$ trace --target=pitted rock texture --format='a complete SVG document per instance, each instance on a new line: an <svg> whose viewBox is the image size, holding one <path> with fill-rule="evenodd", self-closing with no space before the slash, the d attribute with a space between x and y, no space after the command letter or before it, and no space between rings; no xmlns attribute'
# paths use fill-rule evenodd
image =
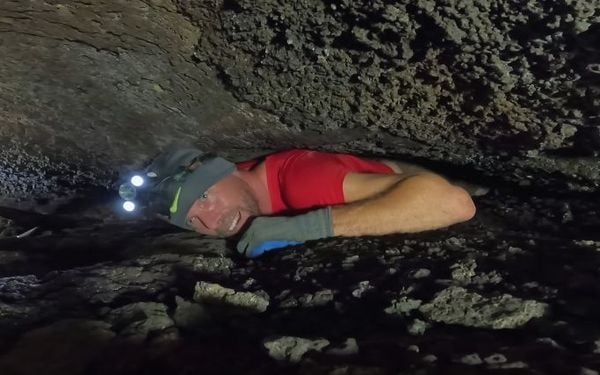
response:
<svg viewBox="0 0 600 375"><path fill-rule="evenodd" d="M461 287L451 287L442 291L428 304L419 307L420 311L431 320L444 322L450 324L458 324L469 326L497 329L516 328L524 325L532 319L545 317L548 309L547 305L533 300L523 300L507 295L487 299L476 293L470 293Z"/></svg>
<svg viewBox="0 0 600 375"><path fill-rule="evenodd" d="M268 298L266 298L256 293L240 292L222 286L214 283L198 282L195 287L194 300L201 303L211 303L224 305L239 309L246 309L250 311L260 313L266 311L269 304Z"/></svg>
<svg viewBox="0 0 600 375"><path fill-rule="evenodd" d="M107 228L113 235L92 252L105 253L108 259L90 252L91 228L72 228L62 236L67 240L78 232L90 242L74 241L71 248L47 238L50 234L39 231L24 241L0 240L0 253L7 243L16 252L37 258L18 269L5 267L0 279L0 371L47 368L62 372L71 352L72 340L82 340L81 356L72 374L131 373L240 372L340 373L420 374L516 371L525 374L579 373L600 367L600 326L596 319L600 294L600 247L596 232L584 225L563 224L563 216L547 214L562 211L563 197L531 197L497 190L478 200L479 214L473 221L435 232L368 238L338 238L313 242L254 259L241 258L226 242L162 229L156 225L119 227L130 241L123 246L115 228ZM599 211L598 201L588 201L586 194L570 200L575 223ZM68 337L49 352L35 350L48 331ZM532 217L546 217L543 223L516 222L513 216L524 210L530 210ZM35 366L18 366L20 359L35 358ZM44 253L36 250L36 241L46 244ZM118 260L109 249L120 245ZM70 258L77 252L85 254L75 262ZM96 327L85 334L80 327ZM0 257L0 264L13 260Z"/></svg>
<svg viewBox="0 0 600 375"><path fill-rule="evenodd" d="M297 337L281 337L281 338L265 340L264 344L263 344L268 351L270 356L279 361L286 360L290 361L294 363L299 362L302 358L303 355L310 351L320 351L330 344L328 340L322 339L311 340Z"/></svg>
<svg viewBox="0 0 600 375"><path fill-rule="evenodd" d="M565 1L539 3L462 1L456 3L429 1L368 1L300 2L235 0L221 3L210 20L197 16L199 23L211 31L204 34L198 49L221 74L232 93L241 100L278 115L285 124L294 129L361 129L358 133L370 141L354 145L370 152L385 150L387 154L409 154L461 164L477 165L498 173L518 167L527 171L512 180L529 180L536 184L544 183L526 176L534 171L558 172L587 190L598 186L600 168L588 158L595 158L600 141L600 125L598 121L600 83L597 71L600 54L597 44L600 1ZM195 8L182 3L193 17ZM402 138L415 143L403 143Z"/></svg>
<svg viewBox="0 0 600 375"><path fill-rule="evenodd" d="M116 178L144 164L163 147L174 142L190 143L238 160L285 148L308 147L442 163L442 168L488 177L491 183L515 183L559 191L596 191L600 180L598 152L600 145L599 101L599 0L568 0L524 4L518 1L378 1L259 1L235 0L206 2L191 0L128 1L107 0L97 3L60 0L45 3L7 0L0 11L0 78L0 176L5 182L0 188L1 204L54 211L75 198L88 198L113 187Z"/></svg>

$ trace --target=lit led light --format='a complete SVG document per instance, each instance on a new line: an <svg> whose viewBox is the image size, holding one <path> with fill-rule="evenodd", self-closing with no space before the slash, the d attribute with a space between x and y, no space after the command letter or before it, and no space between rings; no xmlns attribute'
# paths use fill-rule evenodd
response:
<svg viewBox="0 0 600 375"><path fill-rule="evenodd" d="M130 212L134 211L136 207L134 202L130 201L127 201L123 203L123 209L128 212Z"/></svg>
<svg viewBox="0 0 600 375"><path fill-rule="evenodd" d="M132 177L130 181L133 186L138 187L142 186L144 183L144 178L138 175L136 175Z"/></svg>

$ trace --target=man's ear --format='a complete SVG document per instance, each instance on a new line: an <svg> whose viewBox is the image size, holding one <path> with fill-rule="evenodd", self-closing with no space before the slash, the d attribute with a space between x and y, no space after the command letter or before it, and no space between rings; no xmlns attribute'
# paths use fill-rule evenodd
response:
<svg viewBox="0 0 600 375"><path fill-rule="evenodd" d="M190 172L194 170L199 166L200 166L201 162L199 161L195 161L189 165L185 168L188 172Z"/></svg>

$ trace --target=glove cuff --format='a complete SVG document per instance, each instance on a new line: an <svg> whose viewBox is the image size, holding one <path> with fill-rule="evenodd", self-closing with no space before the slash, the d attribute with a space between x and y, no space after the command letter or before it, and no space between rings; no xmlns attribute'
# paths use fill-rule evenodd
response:
<svg viewBox="0 0 600 375"><path fill-rule="evenodd" d="M302 228L307 238L305 239L317 239L330 237L334 237L331 209L331 207L327 207L311 211L303 215L297 216L301 221Z"/></svg>

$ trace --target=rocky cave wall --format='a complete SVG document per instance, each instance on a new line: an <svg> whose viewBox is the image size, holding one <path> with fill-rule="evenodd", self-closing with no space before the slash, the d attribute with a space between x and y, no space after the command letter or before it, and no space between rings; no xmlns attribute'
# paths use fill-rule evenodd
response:
<svg viewBox="0 0 600 375"><path fill-rule="evenodd" d="M202 32L168 1L44 2L14 0L3 2L0 12L0 76L1 147L0 152L1 199L5 204L27 207L37 206L33 198L56 201L96 187L108 187L120 172L138 166L170 142L188 142L207 149L265 147L265 139L278 139L280 144L291 143L275 118L233 98L208 66L194 61L194 51Z"/></svg>
<svg viewBox="0 0 600 375"><path fill-rule="evenodd" d="M420 158L464 166L509 182L588 191L597 187L599 176L595 159L600 138L598 111L599 70L598 1L530 2L524 5L520 1L462 2L316 2L174 1L45 2L6 0L1 9L0 73L3 77L0 94L2 198L7 204L37 196L56 199L57 191L73 193L73 187L107 186L120 170L139 165L167 143L183 140L239 158L291 146L333 149L408 158Z"/></svg>
<svg viewBox="0 0 600 375"><path fill-rule="evenodd" d="M573 186L586 191L596 186L598 171L593 159L598 149L598 7L598 1L532 2L510 1L488 2L383 1L297 2L289 6L278 2L231 1L224 3L222 12L207 25L202 9L197 11L192 3L183 2L181 7L210 31L204 33L198 50L220 73L227 86L239 99L276 114L286 125L296 129L338 129L357 130L356 150L375 151L389 155L421 156L460 165L478 166L510 180L549 185L526 176L539 171L558 172L562 179L580 181Z"/></svg>
<svg viewBox="0 0 600 375"><path fill-rule="evenodd" d="M4 0L0 6L0 366L1 374L189 373L412 374L496 372L597 375L600 368L600 326L597 321L600 292L600 216L598 148L600 144L600 0L544 2L492 1L246 1L140 0L64 1ZM310 147L417 161L450 175L490 186L491 192L476 199L478 214L470 223L419 235L321 241L252 261L237 258L225 241L196 237L151 221L123 221L111 213L114 184L120 173L139 166L166 144L182 140L238 160L289 147ZM38 231L18 237L33 226Z"/></svg>

